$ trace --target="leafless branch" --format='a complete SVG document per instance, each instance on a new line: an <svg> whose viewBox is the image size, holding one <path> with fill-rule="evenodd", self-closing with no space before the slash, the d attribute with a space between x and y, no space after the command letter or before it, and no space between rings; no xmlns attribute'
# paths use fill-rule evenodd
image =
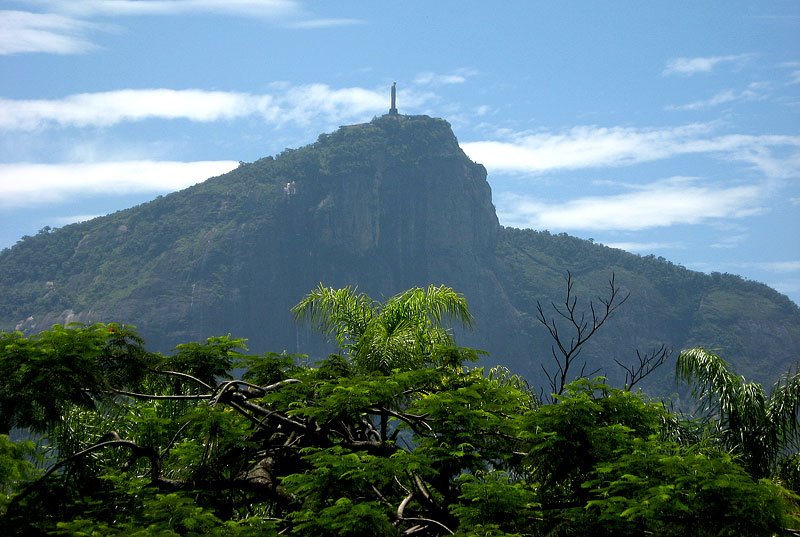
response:
<svg viewBox="0 0 800 537"><path fill-rule="evenodd" d="M566 384L570 381L570 373L584 346L615 312L630 297L629 293L623 296L613 273L608 283L609 289L606 297L598 297L597 302L591 300L588 305L588 311L578 309L578 300L574 293L574 279L569 271L566 277L566 295L562 304L551 302L552 316L547 313L541 303L537 301L537 311L536 320L546 329L552 340L551 353L555 363L555 370L549 370L542 364L542 368L547 378L552 393L558 395L562 393ZM579 375L585 375L585 361Z"/></svg>
<svg viewBox="0 0 800 537"><path fill-rule="evenodd" d="M671 355L671 350L662 344L660 348L649 353L641 354L639 350L636 351L637 361L633 364L626 365L615 359L615 362L626 372L625 385L625 390L631 390L633 386L649 375L659 367L664 364Z"/></svg>

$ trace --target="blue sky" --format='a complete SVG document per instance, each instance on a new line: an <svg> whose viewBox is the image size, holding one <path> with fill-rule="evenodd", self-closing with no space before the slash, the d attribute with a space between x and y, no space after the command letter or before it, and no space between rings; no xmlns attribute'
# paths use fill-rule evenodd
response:
<svg viewBox="0 0 800 537"><path fill-rule="evenodd" d="M408 1L404 2L265 0L0 0L0 248L11 246L23 235L112 212L185 187L247 162L310 142L341 125L367 121L388 111L390 83L397 81L399 112L446 118L470 157L486 166L501 224L567 233L645 255L654 254L695 270L735 273L771 285L800 303L800 2L506 2Z"/></svg>

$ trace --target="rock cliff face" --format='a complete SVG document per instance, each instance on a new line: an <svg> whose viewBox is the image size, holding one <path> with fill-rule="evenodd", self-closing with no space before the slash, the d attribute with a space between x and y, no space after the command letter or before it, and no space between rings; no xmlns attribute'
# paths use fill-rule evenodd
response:
<svg viewBox="0 0 800 537"><path fill-rule="evenodd" d="M399 285L412 285L421 278L426 281L432 275L443 276L442 271L455 268L447 265L464 257L492 257L499 228L484 167L471 162L460 149L456 139L446 122L425 117L393 116L386 115L369 124L342 128L333 135L321 137L315 146L322 157L306 177L290 181L286 207L297 217L295 224L307 238L306 245L314 251L330 251L338 256L367 257L381 261L388 276ZM342 146L350 150L344 159L336 153Z"/></svg>
<svg viewBox="0 0 800 537"><path fill-rule="evenodd" d="M293 322L289 309L319 282L336 287L352 285L376 298L387 297L413 286L443 283L466 295L476 319L475 331L458 335L461 342L490 352L489 363L502 363L538 382L542 363L550 360L550 343L534 319L537 300L545 305L563 298L565 272L574 274L583 300L599 296L612 272L632 298L586 352L586 358L615 381L621 381L613 360L629 361L637 348L645 351L662 343L677 349L698 343L711 346L758 378L770 380L797 359L786 351L800 347L800 310L789 300L764 286L726 275L704 276L659 260L643 258L563 235L500 227L495 213L484 167L467 159L446 121L422 116L385 115L365 124L343 127L308 146L254 162L190 188L118 213L29 238L0 254L0 329L40 330L58 322L117 321L136 325L151 347L166 351L178 343L226 333L248 338L252 352L289 350L319 356L331 349L319 337ZM757 306L745 312L735 306L744 302ZM669 366L659 378L672 379Z"/></svg>

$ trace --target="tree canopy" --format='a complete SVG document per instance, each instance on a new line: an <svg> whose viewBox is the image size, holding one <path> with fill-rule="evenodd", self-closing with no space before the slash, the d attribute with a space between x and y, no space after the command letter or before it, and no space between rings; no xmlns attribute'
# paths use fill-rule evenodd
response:
<svg viewBox="0 0 800 537"><path fill-rule="evenodd" d="M413 289L380 303L351 289L339 290L318 287L294 311L337 339L342 352L312 363L306 356L282 353L248 354L245 340L226 335L179 345L170 356L149 352L132 327L108 324L58 326L31 337L17 332L0 334L0 422L6 429L0 437L0 532L9 535L160 535L434 536L701 535L778 535L798 526L796 483L781 477L780 464L756 468L739 444L715 441L717 431L736 429L731 413L718 412L703 422L675 414L665 405L627 387L610 387L603 378L577 377L544 401L522 378L501 367L486 369L468 365L476 352L456 345L446 320L470 321L465 300L448 288ZM784 419L779 435L796 430L796 410L784 392L797 391L791 378L766 399ZM707 386L706 370L682 357L678 369L685 378ZM795 444L785 441L776 452L790 456Z"/></svg>

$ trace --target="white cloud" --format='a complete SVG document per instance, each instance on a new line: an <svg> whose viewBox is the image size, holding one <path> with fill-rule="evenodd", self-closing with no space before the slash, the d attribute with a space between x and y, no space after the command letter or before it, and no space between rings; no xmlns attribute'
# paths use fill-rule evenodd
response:
<svg viewBox="0 0 800 537"><path fill-rule="evenodd" d="M471 69L462 68L447 74L430 72L424 72L417 74L414 80L414 84L421 86L439 86L456 84L460 84L466 82L468 78L477 74L477 72Z"/></svg>
<svg viewBox="0 0 800 537"><path fill-rule="evenodd" d="M228 120L251 116L260 117L268 123L279 125L287 123L306 124L316 118L331 122L362 118L366 115L379 113L388 107L388 93L359 87L335 89L325 84L311 84L302 86L287 86L275 93L258 95L234 92L208 91L193 89L180 90L166 89L127 89L107 92L76 94L61 99L43 100L24 100L0 99L0 130L13 131L29 131L56 126L81 127L103 127L125 122L153 119L181 119L200 122ZM405 91L401 93L404 106L418 106L430 98L428 94Z"/></svg>
<svg viewBox="0 0 800 537"><path fill-rule="evenodd" d="M366 21L360 19L346 18L328 18L324 19L313 19L305 20L289 24L289 27L301 29L320 29L355 25L364 24Z"/></svg>
<svg viewBox="0 0 800 537"><path fill-rule="evenodd" d="M56 12L83 17L160 15L183 15L197 13L207 13L225 15L267 17L286 17L296 15L302 11L298 0L41 0L34 2L29 2Z"/></svg>
<svg viewBox="0 0 800 537"><path fill-rule="evenodd" d="M665 129L639 129L624 127L577 126L561 133L509 134L510 141L487 141L469 142L462 144L463 149L472 159L485 165L492 171L542 172L560 169L571 169L626 165L664 158L674 153L678 147L710 130L708 125L696 124Z"/></svg>
<svg viewBox="0 0 800 537"><path fill-rule="evenodd" d="M783 273L800 272L800 260L795 260L793 261L765 262L759 263L759 267L770 272Z"/></svg>
<svg viewBox="0 0 800 537"><path fill-rule="evenodd" d="M0 208L27 207L60 201L77 194L106 194L112 196L133 193L163 193L179 190L236 168L239 163L234 161L206 161L186 162L141 160L136 161L89 163L40 164L24 163L0 164Z"/></svg>
<svg viewBox="0 0 800 537"><path fill-rule="evenodd" d="M748 261L711 263L705 262L696 262L689 265L697 270L705 271L716 270L725 270L735 272L737 271L754 269L766 272L780 274L787 274L800 272L800 260L788 260L784 261Z"/></svg>
<svg viewBox="0 0 800 537"><path fill-rule="evenodd" d="M306 124L316 117L322 116L328 121L339 121L362 116L366 113L376 113L388 108L389 102L388 91L378 91L355 87L335 90L324 84L312 84L305 86L293 87L282 95L277 97L277 108L279 115L273 117L265 115L265 119L278 123L293 122L301 124Z"/></svg>
<svg viewBox="0 0 800 537"><path fill-rule="evenodd" d="M732 102L741 101L752 101L760 98L759 94L750 89L745 90L741 92L736 92L730 89L719 93L708 99L696 101L683 105L673 105L666 107L669 110L694 111L713 107Z"/></svg>
<svg viewBox="0 0 800 537"><path fill-rule="evenodd" d="M105 215L101 214L83 214L81 215L73 215L61 216L55 217L51 219L53 223L57 226L62 226L70 224L88 221Z"/></svg>
<svg viewBox="0 0 800 537"><path fill-rule="evenodd" d="M720 240L710 245L711 248L722 249L730 249L738 247L750 237L750 233L742 233L740 234L732 235L724 237Z"/></svg>
<svg viewBox="0 0 800 537"><path fill-rule="evenodd" d="M84 37L85 32L94 28L93 24L69 17L56 14L30 13L29 12L4 10L0 12L0 55L7 55L28 52L36 52L60 54L71 54L82 53L94 48L91 42Z"/></svg>
<svg viewBox="0 0 800 537"><path fill-rule="evenodd" d="M631 231L682 224L699 224L716 219L745 217L763 212L763 208L759 206L763 194L760 188L753 186L718 187L700 185L695 181L684 178L677 178L653 183L621 194L580 198L561 203L547 203L528 197L511 194L501 194L498 198L498 211L500 220L506 225L533 229Z"/></svg>
<svg viewBox="0 0 800 537"><path fill-rule="evenodd" d="M685 248L684 244L677 242L611 242L609 243L602 243L606 246L613 248L634 252L648 252L667 249L680 249Z"/></svg>
<svg viewBox="0 0 800 537"><path fill-rule="evenodd" d="M19 1L44 12L0 11L0 55L36 52L64 54L72 54L84 52L96 47L85 35L90 30L95 30L105 27L88 21L105 19L138 16L175 16L208 15L255 18L271 21L291 28L308 29L326 28L365 23L361 19L345 18L315 18L306 12L299 0L26 0Z"/></svg>
<svg viewBox="0 0 800 537"><path fill-rule="evenodd" d="M732 55L688 58L684 57L675 58L668 61L662 73L665 76L677 74L678 75L688 76L700 73L706 73L711 71L719 65L726 63L731 63L740 64L751 58L753 54L741 54L737 55Z"/></svg>
<svg viewBox="0 0 800 537"><path fill-rule="evenodd" d="M710 136L714 126L707 124L692 124L677 127L649 128L579 126L563 132L526 134L505 133L509 141L482 141L462 143L462 147L472 160L484 164L490 172L542 173L551 171L587 168L626 166L690 154L708 154L749 163L770 177L794 177L800 173L800 136L774 135L734 135Z"/></svg>
<svg viewBox="0 0 800 537"><path fill-rule="evenodd" d="M72 95L59 100L20 100L0 99L0 129L11 130L31 130L53 124L64 126L107 126L126 121L138 121L151 118L176 119L180 118L195 121L211 121L231 118L252 114L260 110L269 113L271 99L269 95L259 97L245 94L196 90L146 89L142 90L122 90L98 93L88 93Z"/></svg>

